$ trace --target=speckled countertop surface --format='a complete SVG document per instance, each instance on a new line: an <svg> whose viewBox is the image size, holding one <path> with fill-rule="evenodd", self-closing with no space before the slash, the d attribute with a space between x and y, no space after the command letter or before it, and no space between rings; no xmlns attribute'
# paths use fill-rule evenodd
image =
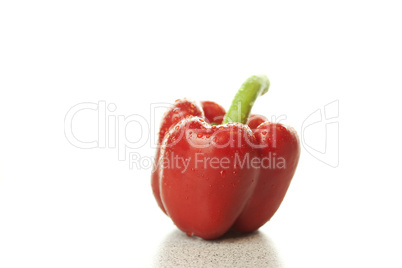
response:
<svg viewBox="0 0 402 268"><path fill-rule="evenodd" d="M209 241L194 237L188 237L183 233L179 231L173 231L168 236L160 248L157 256L154 265L158 267L274 267L272 268L282 267L282 264L272 243L268 237L259 231L246 235L241 235L233 233L228 234L220 239Z"/></svg>

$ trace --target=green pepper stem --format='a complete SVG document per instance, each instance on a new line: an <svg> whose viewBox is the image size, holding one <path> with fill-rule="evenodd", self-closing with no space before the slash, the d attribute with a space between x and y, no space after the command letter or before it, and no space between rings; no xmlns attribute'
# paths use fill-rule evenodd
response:
<svg viewBox="0 0 402 268"><path fill-rule="evenodd" d="M235 96L230 107L228 111L225 115L222 124L230 122L239 122L243 124L247 123L252 107L254 103L258 96L262 96L269 90L270 82L266 75L255 75L248 78L242 85Z"/></svg>

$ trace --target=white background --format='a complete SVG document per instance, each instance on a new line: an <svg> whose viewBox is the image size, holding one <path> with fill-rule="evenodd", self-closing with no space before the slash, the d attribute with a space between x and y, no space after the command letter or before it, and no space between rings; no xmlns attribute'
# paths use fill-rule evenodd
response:
<svg viewBox="0 0 402 268"><path fill-rule="evenodd" d="M278 261L269 263L274 267L401 267L401 193L401 114L400 101L402 64L401 7L398 1L280 1L247 1L242 3L210 1L195 3L173 1L138 3L126 1L2 1L0 5L0 267L143 267L163 264L163 253L173 237L179 236L178 243L187 241L156 205L150 187L150 169L129 169L129 161L119 161L117 148L79 149L70 144L64 133L64 119L70 108L79 103L103 101L116 104L116 111L107 113L112 116L142 115L151 124L157 124L161 114L150 120L151 103L170 102L183 97L199 100L215 100L227 108L240 84L251 74L266 73L271 81L270 91L256 102L254 112L270 116L286 115L285 123L292 125L301 133L303 121L315 111L334 101L339 101L339 117L334 119L339 125L339 143L339 166L334 168L316 159L303 146L299 167L283 204L272 220L260 229L258 237L269 242L266 249ZM81 140L91 141L97 138L97 113L88 111L76 115L73 131ZM306 143L315 148L325 148L325 122L306 130ZM127 126L127 134L133 140L139 139L140 127L134 123ZM149 143L133 151L152 158L154 150ZM232 250L229 243L214 257L219 259ZM208 250L208 245L197 240L192 246L202 245L200 252ZM253 257L253 252L236 256L244 261ZM141 132L152 139L154 134L145 129ZM332 151L330 157L338 158L337 151ZM253 246L251 241L240 252Z"/></svg>

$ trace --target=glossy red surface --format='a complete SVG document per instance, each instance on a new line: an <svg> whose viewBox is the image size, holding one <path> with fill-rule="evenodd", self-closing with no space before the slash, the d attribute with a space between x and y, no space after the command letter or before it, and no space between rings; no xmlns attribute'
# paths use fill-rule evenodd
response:
<svg viewBox="0 0 402 268"><path fill-rule="evenodd" d="M203 114L208 115L209 120L215 121L225 110L213 102L203 102L204 112L194 103L185 100L177 102L166 114L163 120L160 134L161 144L157 151L158 167L152 174L152 188L159 206L173 221L178 228L189 235L194 235L207 239L218 238L232 228L241 232L253 232L270 220L281 204L296 169L300 153L299 140L295 131L280 124L265 122L266 118L259 115L251 116L249 122L254 131L247 125L239 123L229 123L217 126L208 124Z"/></svg>

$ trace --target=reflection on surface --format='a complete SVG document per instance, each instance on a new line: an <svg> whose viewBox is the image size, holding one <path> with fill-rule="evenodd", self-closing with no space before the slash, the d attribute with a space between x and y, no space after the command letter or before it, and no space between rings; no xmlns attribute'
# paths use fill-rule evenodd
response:
<svg viewBox="0 0 402 268"><path fill-rule="evenodd" d="M267 267L278 268L282 266L274 247L269 238L262 233L256 232L245 235L233 233L229 233L220 239L207 241L196 237L188 237L182 232L175 230L163 241L156 260L155 266L158 267Z"/></svg>

